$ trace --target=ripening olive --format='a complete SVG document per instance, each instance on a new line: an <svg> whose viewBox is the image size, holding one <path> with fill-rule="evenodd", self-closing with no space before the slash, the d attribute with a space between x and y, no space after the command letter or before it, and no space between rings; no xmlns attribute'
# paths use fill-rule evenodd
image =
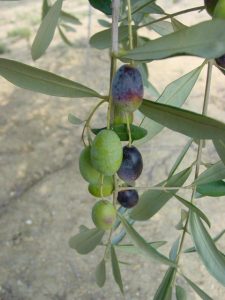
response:
<svg viewBox="0 0 225 300"><path fill-rule="evenodd" d="M120 140L117 134L111 130L109 130L105 129L105 130L100 131L95 138L92 145L91 150L91 161L93 166L101 173L105 175L110 176L116 173L120 166L122 161L122 145Z"/></svg>
<svg viewBox="0 0 225 300"><path fill-rule="evenodd" d="M122 110L117 106L114 106L114 122L112 122L116 125L126 124L127 122L127 115L128 113L128 118L129 124L132 124L133 120L133 113L131 112L126 112Z"/></svg>
<svg viewBox="0 0 225 300"><path fill-rule="evenodd" d="M127 64L120 67L117 71L113 79L112 86L112 97L115 105L116 105L122 110L129 112L133 112L141 105L143 98L144 89L143 88L143 83L141 74L139 70L133 66Z"/></svg>
<svg viewBox="0 0 225 300"><path fill-rule="evenodd" d="M116 219L116 210L112 204L109 201L105 200L101 200L97 202L92 209L92 219L97 228L105 230L110 229L111 229Z"/></svg>
<svg viewBox="0 0 225 300"><path fill-rule="evenodd" d="M225 54L220 57L215 59L216 62L219 67L225 68Z"/></svg>

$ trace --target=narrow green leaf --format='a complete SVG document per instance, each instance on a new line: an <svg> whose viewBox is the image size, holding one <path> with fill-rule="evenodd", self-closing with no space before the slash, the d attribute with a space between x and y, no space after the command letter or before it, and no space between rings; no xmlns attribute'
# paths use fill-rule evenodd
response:
<svg viewBox="0 0 225 300"><path fill-rule="evenodd" d="M219 140L214 140L213 142L217 152L219 156L225 165L225 139L221 139Z"/></svg>
<svg viewBox="0 0 225 300"><path fill-rule="evenodd" d="M123 284L121 276L119 264L114 247L115 246L111 245L111 258L112 268L113 274L115 281L118 285L122 294L124 293L123 288Z"/></svg>
<svg viewBox="0 0 225 300"><path fill-rule="evenodd" d="M198 295L198 297L199 295L201 299L206 300L214 300L209 296L201 289L193 282L185 276L183 275L182 275L187 282Z"/></svg>
<svg viewBox="0 0 225 300"><path fill-rule="evenodd" d="M201 220L197 214L191 211L190 214L190 224L191 234L197 251L205 266L211 275L217 279L224 287L225 285L225 260L218 249L217 249L215 244L214 242L206 230Z"/></svg>
<svg viewBox="0 0 225 300"><path fill-rule="evenodd" d="M174 227L178 230L183 230L184 228L185 221L186 221L188 216L188 212L186 210L182 209L181 208L181 213L180 220L176 226Z"/></svg>
<svg viewBox="0 0 225 300"><path fill-rule="evenodd" d="M198 178L194 182L198 185L206 184L217 181L223 179L225 179L225 166L222 161L219 161L213 165L209 168L200 174Z"/></svg>
<svg viewBox="0 0 225 300"><path fill-rule="evenodd" d="M193 204L187 201L178 195L174 195L176 199L188 208L194 212L205 221L208 226L211 227L211 224L209 220L205 214L198 208Z"/></svg>
<svg viewBox="0 0 225 300"><path fill-rule="evenodd" d="M120 215L118 215L126 231L128 236L137 248L139 248L144 255L152 259L154 259L162 263L169 265L176 266L176 264L170 260L165 256L160 253L153 247L144 240L142 236L140 236L134 228L127 222L125 218L124 218Z"/></svg>
<svg viewBox="0 0 225 300"><path fill-rule="evenodd" d="M180 241L180 237L178 237L175 241L172 246L169 254L169 258L174 261L176 260L177 255L179 247Z"/></svg>
<svg viewBox="0 0 225 300"><path fill-rule="evenodd" d="M212 118L196 113L186 110L155 102L144 100L139 110L147 117L173 130L188 136L198 139L219 139L224 136L225 132L225 124Z"/></svg>
<svg viewBox="0 0 225 300"><path fill-rule="evenodd" d="M110 48L112 47L111 30L111 28L99 32L95 34L90 38L89 42L91 46L95 48L100 50ZM120 25L118 34L119 34L118 38L119 42L121 42L127 38L128 38L128 31L127 26L121 26ZM137 27L133 26L133 32L135 35L136 28Z"/></svg>
<svg viewBox="0 0 225 300"><path fill-rule="evenodd" d="M175 276L176 269L170 267L167 271L160 285L157 290L155 295L154 296L153 300L171 300L172 298L172 285L174 274Z"/></svg>
<svg viewBox="0 0 225 300"><path fill-rule="evenodd" d="M119 137L121 141L128 141L129 139L129 137L126 124L122 124L120 125L113 125L112 129ZM130 126L131 132L131 136L132 140L137 140L141 139L146 136L147 132L145 129L135 125L131 124ZM96 135L101 131L107 128L105 126L104 128L96 129L92 129L92 132Z"/></svg>
<svg viewBox="0 0 225 300"><path fill-rule="evenodd" d="M71 47L75 45L71 42L70 41L67 37L59 25L58 28L57 26L60 35L65 44L66 44Z"/></svg>
<svg viewBox="0 0 225 300"><path fill-rule="evenodd" d="M156 102L161 103L167 104L176 107L180 107L183 105L190 94L202 70L203 66L203 64L195 69L179 78L174 81L167 86L160 97L158 98ZM143 142L147 141L151 139L160 132L161 132L164 127L164 126L148 118L146 118L143 123L142 125L148 132L147 136L142 140Z"/></svg>
<svg viewBox="0 0 225 300"><path fill-rule="evenodd" d="M196 191L202 196L206 196L217 197L224 196L225 194L225 182L221 180L220 181L210 182L211 183L197 185ZM199 196L198 198L200 198Z"/></svg>
<svg viewBox="0 0 225 300"><path fill-rule="evenodd" d="M216 242L224 235L225 231L225 230L222 230L220 233L213 238L213 241ZM191 253L196 252L196 248L194 247L192 247L187 249L183 252L186 253Z"/></svg>
<svg viewBox="0 0 225 300"><path fill-rule="evenodd" d="M99 10L107 15L112 15L112 5L111 0L89 0L89 2L91 5L93 7L98 10Z"/></svg>
<svg viewBox="0 0 225 300"><path fill-rule="evenodd" d="M179 188L178 189L173 191L172 193L168 193L167 191L161 190L151 190L147 191L142 194L138 203L131 212L130 217L135 220L142 221L143 221L147 220L153 216L171 199L173 194L176 194ZM168 179L168 181L164 181L157 185L157 186L174 187L172 186L178 187L182 186L185 182L191 173L192 169L191 166Z"/></svg>
<svg viewBox="0 0 225 300"><path fill-rule="evenodd" d="M168 174L169 179L175 172L179 166L186 154L192 144L193 140L191 140L193 139L189 140L182 150L175 162L173 166L170 171L169 176Z"/></svg>
<svg viewBox="0 0 225 300"><path fill-rule="evenodd" d="M132 244L126 244L122 245L118 244L119 245L115 245L117 249L131 254L139 254L141 253L140 249L136 247ZM166 244L168 242L162 241L158 241L156 242L151 242L146 244L148 244L154 248L156 249Z"/></svg>
<svg viewBox="0 0 225 300"><path fill-rule="evenodd" d="M218 19L214 19L212 20L203 22L198 24L175 32L157 39L149 41L146 45L136 48L133 50L129 51L124 54L120 55L121 58L126 58L131 59L137 61L145 61L156 60L173 56L184 55L192 55L207 58L209 59L219 57L225 53L225 46L224 41L225 37L225 33L223 29L225 26L225 21Z"/></svg>
<svg viewBox="0 0 225 300"><path fill-rule="evenodd" d="M82 124L84 121L82 121L82 120L78 118L74 115L70 113L68 116L68 120L71 124L78 125Z"/></svg>
<svg viewBox="0 0 225 300"><path fill-rule="evenodd" d="M96 97L101 98L103 97L93 90L78 83L57 75L25 64L12 60L0 58L0 75L15 85L20 87L26 89L45 94L53 96L66 97L76 98L85 97Z"/></svg>
<svg viewBox="0 0 225 300"><path fill-rule="evenodd" d="M105 283L106 279L106 268L105 261L103 258L102 261L97 265L95 274L96 280L96 282L99 287L103 287Z"/></svg>
<svg viewBox="0 0 225 300"><path fill-rule="evenodd" d="M152 29L157 33L162 36L165 35L167 35L173 32L173 27L171 23L167 21L159 21L150 25L146 26L147 28ZM154 22L156 19L150 16L148 16L145 20L146 23Z"/></svg>
<svg viewBox="0 0 225 300"><path fill-rule="evenodd" d="M61 9L60 18L60 19L64 21L65 22L66 22L77 25L81 25L81 23L77 17L69 13L62 10Z"/></svg>
<svg viewBox="0 0 225 300"><path fill-rule="evenodd" d="M35 60L41 57L47 49L53 38L60 14L62 6L63 0L57 0L54 4L49 10L43 20L39 28L32 45L31 50L32 58Z"/></svg>
<svg viewBox="0 0 225 300"><path fill-rule="evenodd" d="M50 6L48 4L48 0L43 0L42 5L42 19L41 17L42 21L47 14L50 8Z"/></svg>
<svg viewBox="0 0 225 300"><path fill-rule="evenodd" d="M187 296L186 292L181 286L177 285L176 286L176 299L179 300L187 300Z"/></svg>
<svg viewBox="0 0 225 300"><path fill-rule="evenodd" d="M70 247L74 249L80 254L86 254L94 250L100 243L105 232L105 231L95 228L91 229L88 229L80 231L78 234L71 238L70 237L69 243Z"/></svg>

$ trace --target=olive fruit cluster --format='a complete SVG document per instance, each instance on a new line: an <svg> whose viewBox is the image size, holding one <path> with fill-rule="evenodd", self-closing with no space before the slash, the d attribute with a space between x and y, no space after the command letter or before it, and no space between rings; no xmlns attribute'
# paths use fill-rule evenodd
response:
<svg viewBox="0 0 225 300"><path fill-rule="evenodd" d="M144 89L143 88L143 83L141 75L138 69L131 65L125 64L120 67L117 71L113 79L112 84L112 97L115 107L115 113L114 122L118 125L118 118L121 123L132 123L133 119L133 112L141 105L143 98ZM122 179L127 185L131 184L139 177L141 173L143 168L143 164L142 157L140 153L136 147L132 146L123 146L123 159L120 167L117 173L120 179ZM137 204L139 198L138 194L136 190L125 190L119 192L117 199L121 206L128 208L130 208Z"/></svg>
<svg viewBox="0 0 225 300"><path fill-rule="evenodd" d="M82 176L89 184L88 189L91 194L96 197L105 197L111 195L113 191L114 187L112 175L116 173L120 166L122 161L122 145L120 140L116 133L111 130L103 130L98 133L93 142L91 146L87 147L81 152L79 160L79 164L80 172ZM96 226L100 228L105 230L111 228L115 220L116 215L116 211L113 205L109 201L105 200L101 200L95 204L92 210L92 219Z"/></svg>

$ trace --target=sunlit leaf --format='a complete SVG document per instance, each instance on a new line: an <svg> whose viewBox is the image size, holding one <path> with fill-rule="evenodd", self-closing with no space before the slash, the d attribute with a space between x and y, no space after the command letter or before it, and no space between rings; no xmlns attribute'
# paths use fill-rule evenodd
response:
<svg viewBox="0 0 225 300"><path fill-rule="evenodd" d="M175 31L181 30L186 28L189 27L185 25L176 19L175 18L171 18L171 22L174 30Z"/></svg>
<svg viewBox="0 0 225 300"><path fill-rule="evenodd" d="M105 261L103 258L102 261L97 265L95 274L96 280L96 282L99 287L103 287L105 283L106 279L106 268Z"/></svg>
<svg viewBox="0 0 225 300"><path fill-rule="evenodd" d="M54 4L49 10L45 16L39 28L32 45L31 50L32 58L35 60L41 57L47 49L53 38L60 14L62 6L63 0L57 0Z"/></svg>
<svg viewBox="0 0 225 300"><path fill-rule="evenodd" d="M95 228L91 229L89 229L80 231L78 234L71 238L70 237L69 243L70 247L74 249L80 254L86 254L94 250L100 243L105 232L102 230Z"/></svg>
<svg viewBox="0 0 225 300"><path fill-rule="evenodd" d="M198 139L219 139L224 136L225 132L225 124L212 118L199 114L186 110L155 102L144 100L139 110L147 117L173 130L188 136Z"/></svg>
<svg viewBox="0 0 225 300"><path fill-rule="evenodd" d="M140 198L138 203L131 212L130 217L135 220L142 221L147 220L156 214L172 197L178 190L179 189L171 191L170 192L172 193L169 193L165 190L149 190L143 193ZM158 187L162 186L167 187L174 187L172 186L178 187L182 186L190 175L192 168L188 168L184 170L175 175L168 179L168 181L164 181L157 185Z"/></svg>
<svg viewBox="0 0 225 300"><path fill-rule="evenodd" d="M209 296L201 289L193 282L185 276L183 275L184 278L187 282L198 295L198 297L199 295L201 299L206 300L214 300Z"/></svg>
<svg viewBox="0 0 225 300"><path fill-rule="evenodd" d="M137 248L139 248L142 253L146 256L152 259L154 259L162 263L169 265L176 266L174 262L173 262L165 256L160 253L153 247L144 240L142 236L140 236L134 228L127 222L125 218L120 215L119 216L119 217L127 233L128 237L133 243Z"/></svg>
<svg viewBox="0 0 225 300"><path fill-rule="evenodd" d="M0 75L15 85L22 88L45 94L53 96L66 97L76 98L85 97L96 97L101 98L103 97L93 90L78 83L55 74L12 60L0 58Z"/></svg>
<svg viewBox="0 0 225 300"><path fill-rule="evenodd" d="M195 213L191 211L190 214L190 225L191 233L197 252L202 260L209 273L214 277L225 287L225 260L218 249L217 249L215 244L209 234L206 230L199 216Z"/></svg>
<svg viewBox="0 0 225 300"><path fill-rule="evenodd" d="M123 284L121 276L120 269L118 261L115 250L113 245L111 245L111 258L112 268L113 274L115 281L118 285L122 294L124 293L123 288Z"/></svg>
<svg viewBox="0 0 225 300"><path fill-rule="evenodd" d="M120 55L121 58L126 58L138 61L145 61L156 60L173 56L180 55L191 55L203 57L208 59L213 58L219 57L225 53L225 46L224 41L225 37L225 33L223 29L225 26L225 21L220 19L215 19L203 22L198 24L175 32L164 36L154 40L149 41L146 45L136 48L133 50L129 51L125 54Z"/></svg>

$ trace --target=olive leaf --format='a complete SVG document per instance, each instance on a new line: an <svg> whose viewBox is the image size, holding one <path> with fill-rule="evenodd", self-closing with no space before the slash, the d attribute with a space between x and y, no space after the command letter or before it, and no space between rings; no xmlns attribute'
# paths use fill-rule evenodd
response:
<svg viewBox="0 0 225 300"><path fill-rule="evenodd" d="M214 300L209 296L201 289L193 282L185 276L183 275L182 275L183 277L186 281L198 295L198 297L199 295L201 299L206 300Z"/></svg>
<svg viewBox="0 0 225 300"><path fill-rule="evenodd" d="M96 282L99 287L103 287L105 283L106 279L106 268L105 259L102 259L100 263L97 265L95 273L96 281Z"/></svg>
<svg viewBox="0 0 225 300"><path fill-rule="evenodd" d="M82 121L82 120L78 118L74 115L71 113L69 113L68 118L68 120L71 124L78 125L82 124L84 121Z"/></svg>
<svg viewBox="0 0 225 300"><path fill-rule="evenodd" d="M123 286L122 278L121 276L119 264L115 250L113 245L111 245L111 258L112 268L113 274L115 281L118 285L122 294L124 293Z"/></svg>
<svg viewBox="0 0 225 300"><path fill-rule="evenodd" d="M179 300L187 300L187 295L185 289L178 285L176 285L176 299Z"/></svg>
<svg viewBox="0 0 225 300"><path fill-rule="evenodd" d="M137 231L126 221L126 219L119 214L118 213L118 217L120 218L122 225L123 223L124 228L126 231L128 236L135 246L140 249L141 253L145 255L145 256L158 261L165 264L174 266L175 268L176 264L175 263L159 252L153 247L143 239L143 237L139 235Z"/></svg>
<svg viewBox="0 0 225 300"><path fill-rule="evenodd" d="M225 179L225 166L222 161L219 161L213 165L199 175L199 176L195 181L194 180L195 184L200 185L211 183L222 179Z"/></svg>
<svg viewBox="0 0 225 300"><path fill-rule="evenodd" d="M197 197L198 198L205 196L217 197L224 196L225 194L225 182L221 180L218 181L212 182L210 182L205 184L201 184L197 185L196 190L199 194Z"/></svg>
<svg viewBox="0 0 225 300"><path fill-rule="evenodd" d="M66 97L76 98L85 97L93 97L104 98L95 91L83 85L50 72L33 67L30 66L17 61L3 58L0 58L0 75L18 87L49 95L53 96Z"/></svg>
<svg viewBox="0 0 225 300"><path fill-rule="evenodd" d="M89 0L89 2L91 5L92 6L96 9L106 14L107 15L112 15L112 1L110 0Z"/></svg>
<svg viewBox="0 0 225 300"><path fill-rule="evenodd" d="M90 229L86 228L86 229L81 231L76 235L69 240L69 246L74 249L80 254L87 254L95 249L100 243L102 239L105 232L106 231L101 230L97 228Z"/></svg>
<svg viewBox="0 0 225 300"><path fill-rule="evenodd" d="M120 125L113 125L112 129L119 137L121 141L127 141L129 140L128 129L127 131L127 126L126 124L122 124ZM146 136L147 132L146 129L140 127L132 124L130 124L131 136L132 141L141 139ZM91 129L94 134L96 135L101 131L107 128L105 126L104 128L96 129Z"/></svg>
<svg viewBox="0 0 225 300"><path fill-rule="evenodd" d="M219 140L214 140L213 142L217 152L219 156L225 165L225 139L221 139Z"/></svg>
<svg viewBox="0 0 225 300"><path fill-rule="evenodd" d="M169 193L165 190L149 190L143 193L140 198L138 203L130 213L130 217L135 220L143 221L147 220L156 214L173 196L178 190L179 188L176 190L172 191L172 193ZM192 169L191 167L188 168L174 175L167 180L162 182L157 185L157 187L164 186L165 188L168 187L174 186L179 187L183 185L191 173Z"/></svg>
<svg viewBox="0 0 225 300"><path fill-rule="evenodd" d="M165 274L161 283L157 290L155 295L154 296L153 300L172 300L172 285L173 279L176 273L176 269L171 267L170 267Z"/></svg>
<svg viewBox="0 0 225 300"><path fill-rule="evenodd" d="M193 26L186 28L180 30L170 34L148 42L144 46L135 48L135 49L119 55L120 58L124 58L131 59L137 61L146 61L157 60L169 57L181 55L190 55L197 56L209 59L219 57L225 53L225 46L224 41L225 37L225 33L223 29L225 26L225 21L220 19L215 19L203 22Z"/></svg>
<svg viewBox="0 0 225 300"><path fill-rule="evenodd" d="M53 5L48 11L43 20L39 28L32 45L31 50L32 58L35 60L41 57L47 49L53 38L60 14L62 6L63 0L57 0Z"/></svg>

